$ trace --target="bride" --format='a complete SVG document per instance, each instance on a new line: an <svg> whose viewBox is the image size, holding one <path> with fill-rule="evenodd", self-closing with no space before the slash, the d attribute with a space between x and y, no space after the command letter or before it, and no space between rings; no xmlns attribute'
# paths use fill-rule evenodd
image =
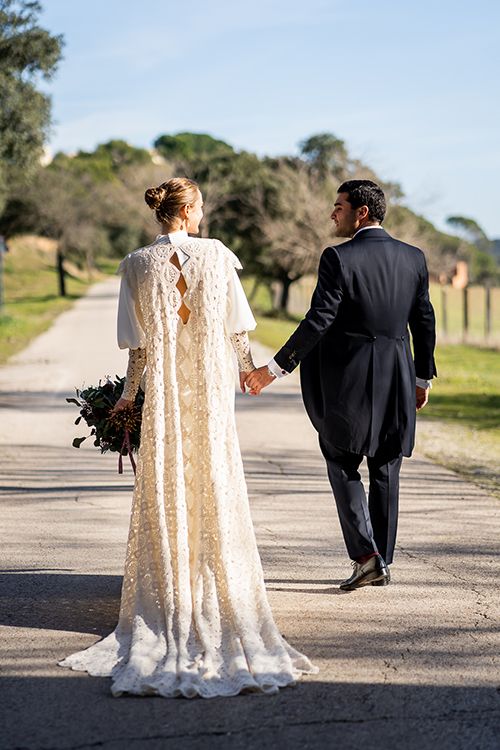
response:
<svg viewBox="0 0 500 750"><path fill-rule="evenodd" d="M307 658L291 647L280 634L271 613L252 524L234 416L233 348L238 360L241 389L245 392L245 374L254 369L247 332L256 325L236 272L241 266L236 256L218 240L193 238L203 217L202 196L195 182L185 178L174 178L145 192L145 201L154 210L162 231L151 244L129 254L120 264L121 282L118 318L118 344L130 350L124 394L114 409L121 409L133 402L140 382L145 392L141 435L118 624L112 633L86 650L68 656L58 665L98 676L112 676L112 695L130 694L193 697L231 696L251 689L273 694L281 687L292 684L300 673L316 671Z"/></svg>

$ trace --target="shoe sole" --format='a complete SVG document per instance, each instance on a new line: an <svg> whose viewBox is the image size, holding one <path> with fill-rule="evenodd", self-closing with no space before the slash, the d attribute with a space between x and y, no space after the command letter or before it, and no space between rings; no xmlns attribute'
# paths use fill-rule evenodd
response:
<svg viewBox="0 0 500 750"><path fill-rule="evenodd" d="M366 580L357 585L343 586L338 587L342 590L350 591L370 585L375 586L385 586L389 584L390 578L386 575L382 575L384 576L379 576L375 579Z"/></svg>

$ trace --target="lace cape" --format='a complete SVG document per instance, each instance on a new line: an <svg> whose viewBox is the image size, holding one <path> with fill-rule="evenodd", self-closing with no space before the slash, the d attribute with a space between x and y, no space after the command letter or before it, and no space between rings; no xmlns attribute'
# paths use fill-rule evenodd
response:
<svg viewBox="0 0 500 750"><path fill-rule="evenodd" d="M180 272L170 261L176 248L163 240L132 253L122 263L121 269L136 292L146 336L147 361L142 433L127 549L119 622L114 632L90 648L68 657L59 665L112 677L112 693L159 694L168 697L234 695L247 688L272 693L295 680L298 673L316 671L307 658L291 647L279 633L270 610L252 524L234 416L234 376L231 345L224 331L229 273L240 264L235 255L216 240L194 240L182 245L189 258L181 269L188 288L183 299L191 313L185 326L177 315L182 299L176 286Z"/></svg>

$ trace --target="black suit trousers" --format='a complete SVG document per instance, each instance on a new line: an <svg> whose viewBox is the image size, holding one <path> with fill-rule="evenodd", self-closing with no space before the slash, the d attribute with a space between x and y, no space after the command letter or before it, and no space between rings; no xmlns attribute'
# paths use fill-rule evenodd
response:
<svg viewBox="0 0 500 750"><path fill-rule="evenodd" d="M369 477L369 488L368 499L358 470L364 456L351 453L331 445L319 435L320 447L327 463L328 474L336 503L342 530L349 557L354 559L378 550L387 564L392 563L396 538L399 500L399 477L402 460L402 454L395 456L388 452L386 448L380 448L374 456L367 458Z"/></svg>

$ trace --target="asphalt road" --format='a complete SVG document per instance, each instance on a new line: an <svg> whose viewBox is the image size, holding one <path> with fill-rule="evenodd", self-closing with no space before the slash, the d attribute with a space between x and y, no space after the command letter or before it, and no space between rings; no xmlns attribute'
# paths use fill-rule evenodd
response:
<svg viewBox="0 0 500 750"><path fill-rule="evenodd" d="M114 456L101 456L92 446L70 447L73 436L86 433L72 423L78 411L64 401L76 387L125 370L126 354L115 347L117 278L100 283L23 352L0 370L1 569L0 574L0 749L83 750L100 747L108 750L315 749L492 750L500 748L499 575L500 510L498 501L474 485L418 456L403 463L399 541L390 585L342 594L337 585L350 571L325 470L314 433L303 410L296 375L273 384L260 398L237 395L238 426L251 499L252 512L272 607L283 635L320 667L320 672L273 696L249 695L223 699L170 700L156 697L111 697L108 680L58 668L57 661L112 631L117 619L133 478L129 465L119 477ZM256 360L264 363L268 354L256 346Z"/></svg>

